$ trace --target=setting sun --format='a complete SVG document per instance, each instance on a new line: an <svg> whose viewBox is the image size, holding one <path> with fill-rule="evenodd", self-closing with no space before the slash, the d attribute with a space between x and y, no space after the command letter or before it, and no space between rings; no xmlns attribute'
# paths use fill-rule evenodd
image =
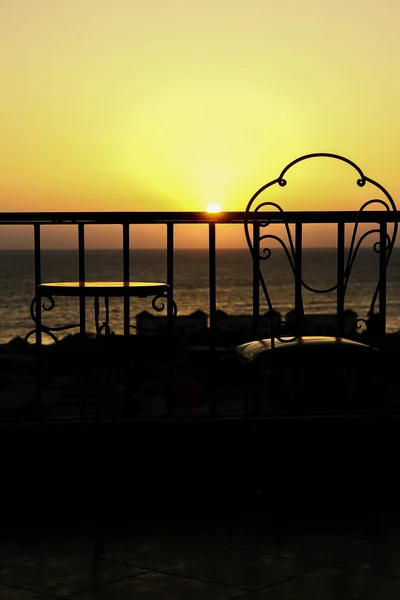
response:
<svg viewBox="0 0 400 600"><path fill-rule="evenodd" d="M220 212L221 210L221 208L219 204L213 203L211 204L209 204L206 209L207 212L212 213Z"/></svg>

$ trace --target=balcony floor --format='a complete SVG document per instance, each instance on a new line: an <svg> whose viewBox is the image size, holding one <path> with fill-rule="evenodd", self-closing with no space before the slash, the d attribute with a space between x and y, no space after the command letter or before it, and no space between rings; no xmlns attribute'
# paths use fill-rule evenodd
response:
<svg viewBox="0 0 400 600"><path fill-rule="evenodd" d="M201 508L197 506L191 518L165 517L126 519L99 519L99 524L68 525L59 522L49 525L29 524L24 527L10 527L3 531L0 558L0 597L9 600L41 600L61 598L88 600L145 600L157 598L227 600L233 598L256 600L285 598L297 600L341 600L349 598L380 599L400 598L400 515L368 511L362 515L304 519L280 515L235 516L200 518ZM181 507L187 513L190 507Z"/></svg>
<svg viewBox="0 0 400 600"><path fill-rule="evenodd" d="M63 598L88 600L168 598L226 600L233 598L257 599L328 600L355 598L392 600L400 597L400 501L397 488L399 419L383 419L242 421L102 423L14 426L1 428L2 484L2 518L0 553L0 599L41 600Z"/></svg>

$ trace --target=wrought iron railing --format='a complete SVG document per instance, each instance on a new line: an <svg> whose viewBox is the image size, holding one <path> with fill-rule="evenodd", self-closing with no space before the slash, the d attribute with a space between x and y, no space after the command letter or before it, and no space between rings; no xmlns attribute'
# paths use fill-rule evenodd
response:
<svg viewBox="0 0 400 600"><path fill-rule="evenodd" d="M76 226L78 235L77 243L79 276L80 281L86 281L86 266L85 262L86 244L85 235L88 225L120 225L122 232L122 281L130 281L130 267L131 228L142 225L163 225L166 229L166 245L167 259L166 280L173 298L174 290L175 229L179 225L195 226L202 223L208 227L209 317L209 348L211 352L215 351L217 332L217 279L216 275L217 237L218 228L236 224L245 225L257 252L260 248L262 228L266 223L283 225L288 228L293 228L295 233L293 243L296 259L293 264L294 270L295 286L301 286L301 258L303 231L308 224L335 224L337 229L337 281L334 285L339 289L337 309L338 315L343 315L343 284L343 275L346 268L351 270L353 263L348 267L344 267L346 226L353 228L363 224L370 227L369 232L375 232L379 239L374 241L376 249L387 247L388 227L396 228L400 217L400 211L378 209L375 205L373 211L368 205L368 210L354 211L290 211L284 212L273 210L261 211L209 213L201 212L24 212L15 213L7 212L0 213L0 226L15 225L27 225L33 227L34 287L31 298L35 297L35 290L42 282L42 232L44 227L55 225ZM257 335L261 310L259 264L249 254L249 270L253 269L253 333ZM379 264L379 285L377 293L379 308L381 330L385 328L386 316L386 305L387 251ZM124 300L123 321L124 336L129 336L131 319L129 297ZM79 298L79 332L84 335L86 329L85 298ZM352 240L353 250L366 240L369 234L363 233L361 242ZM42 331L36 330L36 346L41 341ZM219 413L214 403L210 414ZM300 295L296 294L298 299L301 303Z"/></svg>

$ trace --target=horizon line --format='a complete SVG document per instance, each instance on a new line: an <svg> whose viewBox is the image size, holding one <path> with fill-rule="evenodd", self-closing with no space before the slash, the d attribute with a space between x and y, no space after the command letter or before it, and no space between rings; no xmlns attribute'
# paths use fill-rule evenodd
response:
<svg viewBox="0 0 400 600"><path fill-rule="evenodd" d="M79 247L42 247L40 251L79 251ZM97 251L122 251L123 247L85 247L84 250ZM209 250L209 247L175 247L173 251L200 251ZM150 248L146 247L130 247L129 250L138 251L144 251L142 250L152 251L167 250L167 248L163 246L163 247ZM249 248L242 246L238 247L224 247L216 248L216 252L221 251L241 250L249 252ZM0 246L0 251L34 251L33 247L25 247L19 248L7 247L1 248ZM337 245L327 246L311 246L303 245L302 248L307 249L323 250L328 249L337 249ZM280 247L273 247L273 250L284 250ZM358 250L372 249L364 247ZM343 248L348 249L347 245Z"/></svg>

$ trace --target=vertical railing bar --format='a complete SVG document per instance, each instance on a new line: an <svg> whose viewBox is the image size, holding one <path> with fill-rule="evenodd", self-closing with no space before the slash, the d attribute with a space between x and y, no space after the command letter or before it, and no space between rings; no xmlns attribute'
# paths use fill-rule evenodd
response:
<svg viewBox="0 0 400 600"><path fill-rule="evenodd" d="M297 337L302 335L303 329L304 311L302 291L302 259L303 247L302 245L303 229L301 221L296 221L295 226L295 336Z"/></svg>
<svg viewBox="0 0 400 600"><path fill-rule="evenodd" d="M338 222L337 235L337 314L337 336L342 337L344 333L344 309L345 305L344 290L344 273L345 251L345 223L342 221Z"/></svg>
<svg viewBox="0 0 400 600"><path fill-rule="evenodd" d="M35 273L35 292L37 287L41 284L41 225L38 223L34 223L33 228L34 226L34 251Z"/></svg>
<svg viewBox="0 0 400 600"><path fill-rule="evenodd" d="M337 226L337 274L336 283L337 287L336 302L336 336L342 338L344 334L344 319L345 297L345 283L344 279L345 257L345 225L344 221L338 221ZM348 389L344 382L343 373L340 365L335 375L340 383L341 389L341 393L344 395L348 395ZM349 404L349 408L351 411L350 402Z"/></svg>
<svg viewBox="0 0 400 600"><path fill-rule="evenodd" d="M304 309L302 289L303 246L303 223L300 221L295 221L295 254L294 258L295 274L295 325L294 334L297 339L304 334ZM303 376L304 372L299 363L299 369L295 370L296 376L294 392L297 403L303 400L304 389L303 386Z"/></svg>
<svg viewBox="0 0 400 600"><path fill-rule="evenodd" d="M386 261L388 248L387 247L387 223L383 219L380 223L379 257L379 303L378 307L379 313L379 335L383 341L386 331L386 314L387 308L386 304L387 300L387 266Z"/></svg>
<svg viewBox="0 0 400 600"><path fill-rule="evenodd" d="M210 337L210 347L211 371L210 383L215 380L214 371L216 363L216 359L215 355L216 349L216 337L217 333L216 314L216 227L215 223L209 223L209 297L210 319L209 327ZM214 416L217 412L217 406L216 406L214 389L212 386L209 390L210 406L210 411Z"/></svg>
<svg viewBox="0 0 400 600"><path fill-rule="evenodd" d="M253 230L252 273L252 301L253 305L252 324L252 335L254 339L259 339L260 335L260 225L256 220L253 224ZM253 413L258 415L260 408L260 374L257 368L251 381L251 392ZM271 381L272 392L271 403L271 409L273 412L275 390L273 381ZM271 329L271 337L272 349L274 346L274 333ZM273 362L273 353L272 360Z"/></svg>
<svg viewBox="0 0 400 600"><path fill-rule="evenodd" d="M172 300L174 297L174 222L168 222L167 225L167 279L169 299ZM168 302L167 310L168 320L168 326L172 328L173 322L173 306L172 302Z"/></svg>
<svg viewBox="0 0 400 600"><path fill-rule="evenodd" d="M81 414L84 419L87 415L87 379L86 346L87 342L86 335L86 299L83 294L79 298L79 306L80 332L82 353L81 368L82 383L81 394ZM79 282L86 282L86 277L85 243L85 223L78 223L78 262Z"/></svg>
<svg viewBox="0 0 400 600"><path fill-rule="evenodd" d="M34 223L34 259L35 279L34 283L35 289L35 305L36 329L35 333L36 371L36 385L35 408L39 417L42 407L43 385L42 337L42 316L41 312L42 306L42 298L38 292L38 288L41 283L42 272L41 255L41 225L38 223Z"/></svg>
<svg viewBox="0 0 400 600"><path fill-rule="evenodd" d="M252 264L253 268L253 292L252 296L253 304L252 334L255 339L259 339L260 323L260 283L259 279L260 275L260 224L254 221L253 228L253 260Z"/></svg>
<svg viewBox="0 0 400 600"><path fill-rule="evenodd" d="M389 250L387 236L387 222L383 219L380 223L379 232L379 278L378 283L379 287L378 314L378 322L377 341L379 345L384 344L385 340L386 330L387 304L387 254ZM378 380L379 378L379 394L375 394L375 401L376 399L375 409L379 412L382 406L385 406L387 402L387 384L386 386L385 367L383 357L381 357L379 363ZM375 332L375 323L372 323L372 331ZM373 320L373 309L369 317Z"/></svg>
<svg viewBox="0 0 400 600"><path fill-rule="evenodd" d="M216 236L215 223L209 223L209 298L210 320L210 329L211 345L213 348L215 344L216 328Z"/></svg>
<svg viewBox="0 0 400 600"><path fill-rule="evenodd" d="M124 222L122 226L123 244L123 280L126 284L130 281L130 225L128 222ZM130 330L130 296L124 296L123 303L124 301L123 316L123 326L124 336L129 336Z"/></svg>
<svg viewBox="0 0 400 600"><path fill-rule="evenodd" d="M124 350L123 355L124 370L125 392L123 400L123 412L127 411L130 400L131 400L129 392L130 387L129 384L130 347L130 316L131 308L130 295L123 296L123 346ZM122 274L122 278L123 282L130 283L130 223L125 220L122 224L122 251L123 255Z"/></svg>
<svg viewBox="0 0 400 600"><path fill-rule="evenodd" d="M85 260L85 227L84 223L78 223L78 258L79 280L81 282L86 282L86 273L85 269L86 265ZM79 299L80 332L81 336L86 337L86 300L83 294Z"/></svg>
<svg viewBox="0 0 400 600"><path fill-rule="evenodd" d="M42 336L41 327L41 298L37 293L38 287L41 283L41 272L42 268L41 263L41 228L40 224L36 223L34 225L34 251L35 273L35 287L36 309L36 318L37 322L36 331L36 342L39 353L41 350L41 340Z"/></svg>
<svg viewBox="0 0 400 600"><path fill-rule="evenodd" d="M167 222L167 283L168 287L167 296L167 337L169 349L167 361L168 379L166 394L166 406L168 416L173 416L174 412L174 369L177 358L177 352L175 351L174 328L174 313L173 309L174 295L174 222Z"/></svg>

